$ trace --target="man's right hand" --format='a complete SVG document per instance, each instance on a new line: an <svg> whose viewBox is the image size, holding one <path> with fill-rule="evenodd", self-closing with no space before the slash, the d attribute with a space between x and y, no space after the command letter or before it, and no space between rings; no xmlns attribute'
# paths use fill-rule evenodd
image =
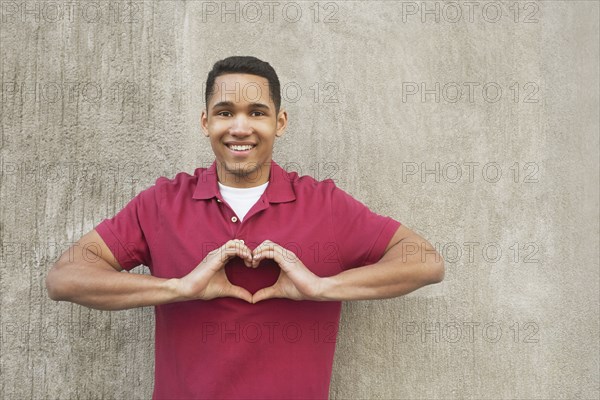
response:
<svg viewBox="0 0 600 400"><path fill-rule="evenodd" d="M151 275L125 272L97 231L93 229L62 254L52 267L45 279L49 297L56 301L68 301L92 308L103 310L122 310L137 307L150 306L196 299L212 299L218 297L236 297L252 303L252 295L243 288L231 284L226 276L224 266L231 258L238 256L243 259L247 266L251 266L251 250L244 245L243 240L232 240L208 254L204 260L189 274L181 278L160 278Z"/></svg>
<svg viewBox="0 0 600 400"><path fill-rule="evenodd" d="M233 285L227 278L224 267L230 259L237 256L241 258L247 266L251 266L252 260L252 253L242 240L235 239L227 242L222 246L210 252L198 266L187 275L177 280L177 291L183 300L208 300L221 297L236 297L251 303L252 299L251 293L239 286Z"/></svg>

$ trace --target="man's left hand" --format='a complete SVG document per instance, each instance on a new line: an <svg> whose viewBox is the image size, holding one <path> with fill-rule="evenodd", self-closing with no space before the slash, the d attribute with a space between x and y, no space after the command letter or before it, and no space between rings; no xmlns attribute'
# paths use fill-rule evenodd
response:
<svg viewBox="0 0 600 400"><path fill-rule="evenodd" d="M281 269L278 279L272 286L258 290L252 297L252 302L256 303L262 300L273 298L285 298L295 300L322 300L320 295L323 285L323 279L311 272L293 252L269 240L266 240L252 251L253 254L251 267L256 268L264 258L272 259L278 264Z"/></svg>

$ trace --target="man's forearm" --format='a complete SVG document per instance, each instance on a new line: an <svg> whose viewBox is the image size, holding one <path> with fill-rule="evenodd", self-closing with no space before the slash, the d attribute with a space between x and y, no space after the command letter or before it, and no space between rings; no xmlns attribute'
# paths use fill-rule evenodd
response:
<svg viewBox="0 0 600 400"><path fill-rule="evenodd" d="M58 301L70 301L88 307L103 310L120 310L167 303L181 301L175 289L175 279L166 279L144 274L139 274L124 272L119 272L110 267L104 269L75 263L61 266L50 272L47 279L47 284L52 283L53 290L51 294L51 298Z"/></svg>
<svg viewBox="0 0 600 400"><path fill-rule="evenodd" d="M440 282L443 278L443 263L424 263L419 260L409 260L401 263L398 259L386 259L372 265L349 269L334 276L323 278L323 283L320 294L321 300L332 301L361 300L391 298L404 295L427 285Z"/></svg>

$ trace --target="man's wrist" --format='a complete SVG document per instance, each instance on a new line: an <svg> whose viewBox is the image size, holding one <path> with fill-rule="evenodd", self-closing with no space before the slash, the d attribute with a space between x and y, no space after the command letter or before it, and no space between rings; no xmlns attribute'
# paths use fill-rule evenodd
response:
<svg viewBox="0 0 600 400"><path fill-rule="evenodd" d="M335 276L330 276L328 277L324 277L320 278L319 288L316 294L316 300L321 301L334 301L336 300L333 295L335 292L336 280Z"/></svg>
<svg viewBox="0 0 600 400"><path fill-rule="evenodd" d="M186 300L184 296L181 295L180 286L180 279L176 278L170 278L170 279L165 280L164 285L166 289L169 294L169 296L172 300L172 302L177 302Z"/></svg>

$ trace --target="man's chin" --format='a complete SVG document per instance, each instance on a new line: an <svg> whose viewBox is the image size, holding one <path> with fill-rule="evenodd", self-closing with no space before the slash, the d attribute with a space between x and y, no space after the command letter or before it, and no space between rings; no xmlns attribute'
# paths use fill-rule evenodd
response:
<svg viewBox="0 0 600 400"><path fill-rule="evenodd" d="M246 178L256 174L257 173L257 169L258 168L254 167L250 169L246 168L246 169L237 167L239 168L234 168L232 169L226 168L226 172L231 175L233 175L242 178Z"/></svg>
<svg viewBox="0 0 600 400"><path fill-rule="evenodd" d="M237 175L242 176L246 176L255 172L259 167L256 162L241 162L243 163L235 162L224 162L222 165L228 173Z"/></svg>
<svg viewBox="0 0 600 400"><path fill-rule="evenodd" d="M239 179L248 180L260 180L261 169L259 164L257 162L253 162L248 162L239 163L233 162L223 162L221 167L224 167L224 171L230 176L234 176Z"/></svg>

